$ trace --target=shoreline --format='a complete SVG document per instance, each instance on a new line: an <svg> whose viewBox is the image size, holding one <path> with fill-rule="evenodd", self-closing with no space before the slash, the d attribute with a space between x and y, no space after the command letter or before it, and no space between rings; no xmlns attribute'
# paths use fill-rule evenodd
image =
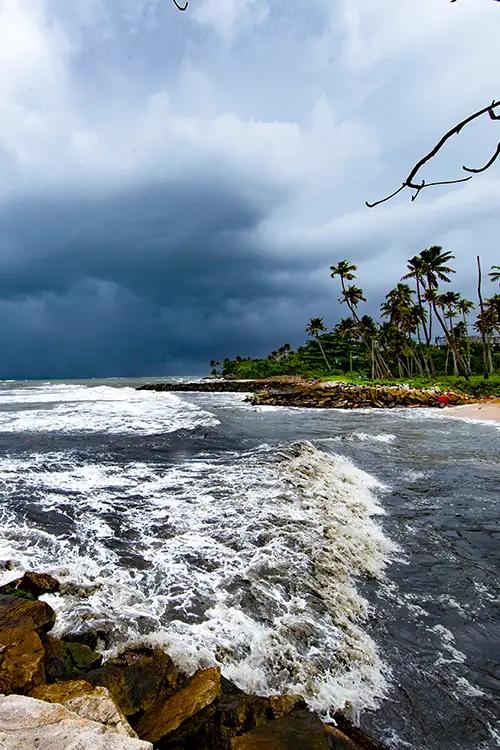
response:
<svg viewBox="0 0 500 750"><path fill-rule="evenodd" d="M41 596L60 593L60 582L48 574L29 571L0 586L0 693L0 746L21 748L77 746L85 750L175 750L195 747L200 750L279 750L292 747L303 750L388 750L385 745L362 731L338 710L332 720L324 722L319 715L311 710L302 696L293 694L276 694L265 696L245 692L223 676L218 666L199 667L193 674L183 672L165 650L137 643L128 644L119 650L117 655L106 660L98 650L99 636L97 631L71 632L56 638L51 632L56 622L56 613Z"/></svg>
<svg viewBox="0 0 500 750"><path fill-rule="evenodd" d="M446 412L447 416L463 420L481 422L500 423L500 400L491 401L489 400L481 400L471 403L458 406L449 407Z"/></svg>

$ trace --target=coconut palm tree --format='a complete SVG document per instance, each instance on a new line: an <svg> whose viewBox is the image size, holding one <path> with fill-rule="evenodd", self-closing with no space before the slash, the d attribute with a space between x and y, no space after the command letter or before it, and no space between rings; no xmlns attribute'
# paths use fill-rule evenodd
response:
<svg viewBox="0 0 500 750"><path fill-rule="evenodd" d="M500 282L500 266L496 265L493 265L489 274L490 278L493 283Z"/></svg>
<svg viewBox="0 0 500 750"><path fill-rule="evenodd" d="M418 303L423 313L424 312L423 301L424 285L423 281L425 273L425 264L421 255L415 255L407 263L408 273L403 276L401 280L415 279ZM431 342L431 334L426 324L426 316L422 315L422 326L426 343L428 347Z"/></svg>
<svg viewBox="0 0 500 750"><path fill-rule="evenodd" d="M422 251L421 256L423 267L423 277L425 280L427 288L432 288L436 289L439 285L439 281L450 283L449 275L455 273L454 269L445 264L456 257L449 251L445 251L441 246L433 246Z"/></svg>
<svg viewBox="0 0 500 750"><path fill-rule="evenodd" d="M316 317L318 318L311 318L305 329L307 334L312 338L316 340L319 346L322 355L327 367L327 370L330 371L331 367L323 348L320 337L320 334L327 331L322 318Z"/></svg>

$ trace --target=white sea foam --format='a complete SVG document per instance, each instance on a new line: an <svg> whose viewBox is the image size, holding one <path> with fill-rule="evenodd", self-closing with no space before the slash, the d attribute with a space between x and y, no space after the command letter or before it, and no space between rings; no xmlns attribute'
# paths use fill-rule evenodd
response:
<svg viewBox="0 0 500 750"><path fill-rule="evenodd" d="M134 462L122 465L86 462L68 453L38 454L27 459L9 458L0 467L0 487L28 495L37 508L38 524L21 520L5 502L1 509L0 558L14 560L15 569L1 575L4 581L26 568L46 569L62 577L64 594L48 597L59 613L58 633L90 622L111 633L114 647L130 639L161 643L189 671L200 665L219 663L224 673L243 688L265 694L281 691L305 693L311 706L328 716L333 709L347 706L353 713L375 705L385 691L387 672L363 626L368 606L355 587L359 577L380 577L395 548L374 520L382 512L375 497L381 485L345 458L320 451L306 442L276 453L265 446L246 455L222 454L174 465Z"/></svg>
<svg viewBox="0 0 500 750"><path fill-rule="evenodd" d="M436 666L443 664L455 662L462 663L466 662L466 655L462 652L455 648L455 637L452 632L441 624L438 624L429 629L433 632L441 636L441 645L445 653L440 653L435 661Z"/></svg>
<svg viewBox="0 0 500 750"><path fill-rule="evenodd" d="M394 442L396 440L396 436L389 433L371 434L363 432L354 432L341 436L337 436L334 440L339 442L343 440L351 441L370 442L377 442L389 444Z"/></svg>
<svg viewBox="0 0 500 750"><path fill-rule="evenodd" d="M151 434L159 434L185 429L191 430L203 426L214 426L220 423L211 413L183 400L175 394L140 391L128 387L116 388L105 386L62 385L24 387L3 392L0 398L0 432L91 432Z"/></svg>

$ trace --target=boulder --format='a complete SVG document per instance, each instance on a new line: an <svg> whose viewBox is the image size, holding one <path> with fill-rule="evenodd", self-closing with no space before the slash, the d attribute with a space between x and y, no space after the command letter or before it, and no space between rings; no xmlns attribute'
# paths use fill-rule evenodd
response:
<svg viewBox="0 0 500 750"><path fill-rule="evenodd" d="M178 685L179 677L178 671L170 657L159 649L153 649L141 647L128 649L118 657L108 660L100 668L92 670L85 674L85 679L94 685L106 687L109 691L114 701L125 716L130 717L135 716L139 718L143 713L151 709L156 702L167 699L174 691Z"/></svg>
<svg viewBox="0 0 500 750"><path fill-rule="evenodd" d="M32 601L19 598L11 594L11 595L0 595L0 631L11 628L19 628L27 630L33 630L40 633L49 631L53 626L55 622L55 613L47 603L40 601Z"/></svg>
<svg viewBox="0 0 500 750"><path fill-rule="evenodd" d="M231 745L232 750L330 750L322 721L314 714L306 710L299 710L283 718L274 720L250 732L233 739Z"/></svg>
<svg viewBox="0 0 500 750"><path fill-rule="evenodd" d="M58 682L50 684L43 684L33 689L30 694L31 697L44 701L52 703L63 703L74 698L90 693L95 689L93 685L84 680L72 680L70 681Z"/></svg>
<svg viewBox="0 0 500 750"><path fill-rule="evenodd" d="M2 595L0 599L0 693L26 693L44 681L45 677L44 663L45 649L40 636L52 627L56 618L53 610L44 602L27 600L13 595Z"/></svg>
<svg viewBox="0 0 500 750"><path fill-rule="evenodd" d="M330 747L334 750L361 750L361 746L359 745L340 730L338 728L331 725L325 725L325 730L329 740Z"/></svg>
<svg viewBox="0 0 500 750"><path fill-rule="evenodd" d="M59 703L64 705L82 718L90 719L115 729L118 733L133 737L138 737L113 701L108 690L103 687L95 687L83 680L78 680L40 686L31 692L32 697L52 703Z"/></svg>
<svg viewBox="0 0 500 750"><path fill-rule="evenodd" d="M335 725L327 725L324 727L332 740L333 748L340 750L389 750L386 746L368 735L355 725L339 711L334 717L335 721Z"/></svg>
<svg viewBox="0 0 500 750"><path fill-rule="evenodd" d="M0 594L14 594L20 596L25 596L28 598L35 598L43 594L54 593L58 591L60 587L59 582L54 578L48 574L30 572L26 572L23 576L0 587Z"/></svg>
<svg viewBox="0 0 500 750"><path fill-rule="evenodd" d="M18 628L12 628L0 631L0 694L21 693L26 693L45 680L44 665L45 650L39 636L35 631Z"/></svg>
<svg viewBox="0 0 500 750"><path fill-rule="evenodd" d="M128 736L111 727L79 716L74 712L59 704L47 703L27 696L13 695L0 698L0 747L4 750L40 750L44 748L52 750L152 750L152 744Z"/></svg>
<svg viewBox="0 0 500 750"><path fill-rule="evenodd" d="M198 672L185 683L181 688L165 701L159 701L140 719L135 728L139 736L154 743L162 742L170 737L183 725L202 713L204 722L209 717L206 709L211 708L215 709L217 700L221 693L221 680L220 671L214 667Z"/></svg>
<svg viewBox="0 0 500 750"><path fill-rule="evenodd" d="M83 644L63 641L49 636L44 637L45 653L45 671L47 681L52 682L59 680L69 680L101 665L102 661L102 656Z"/></svg>

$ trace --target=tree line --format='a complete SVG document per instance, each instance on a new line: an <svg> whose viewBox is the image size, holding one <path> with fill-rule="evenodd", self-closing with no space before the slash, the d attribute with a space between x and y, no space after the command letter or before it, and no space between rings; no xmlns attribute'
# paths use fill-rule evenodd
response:
<svg viewBox="0 0 500 750"><path fill-rule="evenodd" d="M287 343L263 359L237 357L220 362L213 360L210 364L212 374L222 374L237 377L266 377L278 374L334 374L340 372L356 372L373 379L428 377L451 374L468 379L471 374L481 372L486 380L496 369L500 346L500 293L483 295L483 277L479 256L477 260L478 280L478 305L449 286L455 271L451 264L455 256L449 251L434 245L409 259L405 273L398 284L386 294L380 309L380 321L361 313L360 307L366 300L363 289L356 285L358 267L347 260L339 260L329 268L331 277L340 282L340 303L347 308L349 315L343 318L329 331L321 317L310 318L305 330L310 340L296 351ZM493 266L488 274L489 282L496 286L500 280L500 266Z"/></svg>

